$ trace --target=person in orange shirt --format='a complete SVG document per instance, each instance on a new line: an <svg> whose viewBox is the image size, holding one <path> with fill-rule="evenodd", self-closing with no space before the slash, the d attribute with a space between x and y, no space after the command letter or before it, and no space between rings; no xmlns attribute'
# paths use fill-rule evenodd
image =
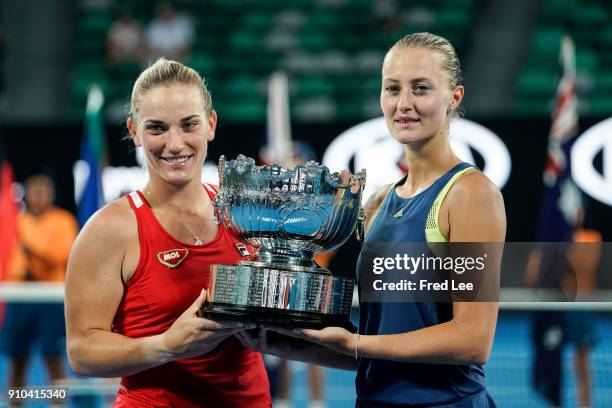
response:
<svg viewBox="0 0 612 408"><path fill-rule="evenodd" d="M17 224L19 246L15 264L9 274L9 279L14 281L63 282L69 252L78 232L77 219L67 211L54 206L55 190L53 179L49 171L41 169L32 173L25 181L25 198L26 210L19 215ZM9 380L9 387L24 387L26 368L32 343L39 340L44 359L49 373L50 383L64 377L63 363L65 328L62 303L11 303L7 305L0 345L11 361Z"/></svg>
<svg viewBox="0 0 612 408"><path fill-rule="evenodd" d="M597 331L597 319L594 312L588 311L571 311L566 314L565 329L567 342L574 347L574 374L576 379L577 401L579 407L590 407L592 403L592 373L590 361L591 351L599 339ZM568 260L574 272L565 278L565 287L576 291L577 301L583 301L588 300L592 292L597 289L597 274L602 255L602 246L603 238L600 231L593 229L578 228L574 234L574 242L568 251Z"/></svg>

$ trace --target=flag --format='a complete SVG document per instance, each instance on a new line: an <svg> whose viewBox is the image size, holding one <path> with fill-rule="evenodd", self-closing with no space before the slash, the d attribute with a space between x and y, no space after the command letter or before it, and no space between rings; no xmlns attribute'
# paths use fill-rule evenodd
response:
<svg viewBox="0 0 612 408"><path fill-rule="evenodd" d="M578 119L576 87L575 51L573 41L568 37L564 37L561 42L560 61L562 69L562 75L557 88L557 94L548 141L547 155L543 177L544 189L541 202L538 235L538 241L543 242L570 243L573 239L573 235L582 205L581 192L571 178L570 151L578 133ZM532 375L534 387L554 406L561 406L563 375L562 355L565 333L565 313L556 311L535 312L532 322L532 334L535 346ZM538 286L543 287L560 289L562 279L568 268L567 253L568 244L553 245L541 246L541 264L538 273Z"/></svg>
<svg viewBox="0 0 612 408"><path fill-rule="evenodd" d="M88 95L85 118L85 133L81 148L81 158L75 167L75 193L78 209L78 220L81 227L85 224L91 215L101 207L104 203L101 173L104 164L105 150L103 113L104 97L101 89L94 85L90 90Z"/></svg>
<svg viewBox="0 0 612 408"><path fill-rule="evenodd" d="M284 167L290 167L292 159L292 141L289 108L288 81L285 73L281 72L276 72L271 77L268 86L267 127L267 142L266 161L279 164Z"/></svg>
<svg viewBox="0 0 612 408"><path fill-rule="evenodd" d="M540 212L540 221L538 235L538 240L542 242L571 242L573 230L581 207L581 192L571 178L570 150L576 138L578 130L578 118L576 88L575 54L573 42L570 37L564 37L561 44L560 60L563 73L558 85L556 102L552 117L552 122L548 140L547 155L543 177L544 190Z"/></svg>
<svg viewBox="0 0 612 408"><path fill-rule="evenodd" d="M14 178L12 166L4 156L3 146L0 142L0 224L2 227L0 229L0 281L7 279L9 274L9 265L17 244L17 221L18 207L13 197L12 188Z"/></svg>
<svg viewBox="0 0 612 408"><path fill-rule="evenodd" d="M12 187L14 180L13 170L11 165L5 157L2 140L0 138L0 238L0 283L8 279L12 271L15 266L13 261L17 253L18 244L17 239L17 221L18 207L13 197L12 191ZM4 320L4 316L5 304L0 302L0 328Z"/></svg>

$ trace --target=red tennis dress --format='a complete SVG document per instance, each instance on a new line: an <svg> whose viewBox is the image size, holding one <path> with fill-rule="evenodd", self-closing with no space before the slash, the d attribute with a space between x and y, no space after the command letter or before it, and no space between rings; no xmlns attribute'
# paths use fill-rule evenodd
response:
<svg viewBox="0 0 612 408"><path fill-rule="evenodd" d="M113 331L132 338L156 335L165 332L171 325L198 297L202 288L209 288L211 283L210 264L233 264L248 255L243 244L220 224L215 240L202 246L187 245L176 240L165 231L154 215L149 205L139 191L128 194L128 199L137 217L140 248L140 259L133 276L127 284L113 323ZM260 354L244 347L234 336L222 342L215 350L202 356L174 361L121 379L121 384L113 407L272 407L268 379ZM212 199L217 192L212 186L203 185Z"/></svg>

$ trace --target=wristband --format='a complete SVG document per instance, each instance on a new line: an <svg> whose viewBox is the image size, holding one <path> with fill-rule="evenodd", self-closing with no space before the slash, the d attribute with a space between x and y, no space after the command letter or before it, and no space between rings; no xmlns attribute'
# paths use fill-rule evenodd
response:
<svg viewBox="0 0 612 408"><path fill-rule="evenodd" d="M359 346L360 336L359 332L354 334L355 338L355 343L354 356L355 360L357 360L359 356Z"/></svg>

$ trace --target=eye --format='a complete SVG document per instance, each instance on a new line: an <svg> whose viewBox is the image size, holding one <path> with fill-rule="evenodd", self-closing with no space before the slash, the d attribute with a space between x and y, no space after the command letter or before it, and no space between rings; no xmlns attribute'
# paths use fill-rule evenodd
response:
<svg viewBox="0 0 612 408"><path fill-rule="evenodd" d="M192 130L196 128L199 123L195 121L189 121L182 124L183 129L188 130Z"/></svg>
<svg viewBox="0 0 612 408"><path fill-rule="evenodd" d="M428 85L424 84L418 84L414 86L413 89L416 94L423 94L427 93L430 89L430 88Z"/></svg>
<svg viewBox="0 0 612 408"><path fill-rule="evenodd" d="M385 87L385 91L386 91L392 94L396 94L400 92L400 87L397 85L389 85Z"/></svg>
<svg viewBox="0 0 612 408"><path fill-rule="evenodd" d="M145 126L145 130L153 134L158 134L162 133L166 130L165 126L164 126L160 124L149 124Z"/></svg>

